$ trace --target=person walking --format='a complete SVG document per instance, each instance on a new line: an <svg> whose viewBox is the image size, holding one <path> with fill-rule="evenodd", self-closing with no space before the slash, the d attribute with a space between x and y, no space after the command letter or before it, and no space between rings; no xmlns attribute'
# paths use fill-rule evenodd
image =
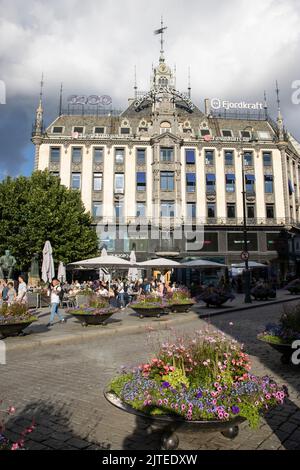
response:
<svg viewBox="0 0 300 470"><path fill-rule="evenodd" d="M27 303L27 286L23 277L23 276L20 275L18 278L19 283L18 288L18 292L17 296L16 301L22 303Z"/></svg>
<svg viewBox="0 0 300 470"><path fill-rule="evenodd" d="M48 324L47 323L47 327L53 326L55 315L59 316L60 323L65 323L66 321L62 315L59 310L60 300L60 295L61 289L60 282L56 278L52 280L51 293L51 311L50 320Z"/></svg>

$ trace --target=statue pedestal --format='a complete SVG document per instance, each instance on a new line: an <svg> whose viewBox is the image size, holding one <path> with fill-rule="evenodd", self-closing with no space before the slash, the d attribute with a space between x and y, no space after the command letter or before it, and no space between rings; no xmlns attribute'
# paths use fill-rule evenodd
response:
<svg viewBox="0 0 300 470"><path fill-rule="evenodd" d="M40 286L41 281L39 275L38 277L34 276L31 276L29 273L28 286L33 287L35 288Z"/></svg>

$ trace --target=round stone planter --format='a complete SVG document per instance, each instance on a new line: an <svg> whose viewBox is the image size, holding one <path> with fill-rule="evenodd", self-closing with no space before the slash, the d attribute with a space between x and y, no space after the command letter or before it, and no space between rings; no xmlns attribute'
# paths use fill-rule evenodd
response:
<svg viewBox="0 0 300 470"><path fill-rule="evenodd" d="M154 317L158 318L162 316L162 315L166 315L169 314L169 308L165 307L157 307L149 308L137 307L131 306L132 309L138 314L140 318L149 317Z"/></svg>
<svg viewBox="0 0 300 470"><path fill-rule="evenodd" d="M114 310L107 313L95 315L96 314L80 314L68 312L80 322L83 327L87 327L89 325L106 325L108 320L112 315L118 311L118 309L114 309Z"/></svg>
<svg viewBox="0 0 300 470"><path fill-rule="evenodd" d="M290 364L292 355L295 351L291 346L291 344L279 344L273 343L264 339L260 337L258 337L259 340L267 344L280 353L281 353L281 362L284 364Z"/></svg>
<svg viewBox="0 0 300 470"><path fill-rule="evenodd" d="M1 324L0 322L0 336L5 337L3 338L12 336L21 335L22 332L34 322L38 320L35 319L34 320L26 321L15 323L11 323Z"/></svg>
<svg viewBox="0 0 300 470"><path fill-rule="evenodd" d="M190 433L198 434L200 432L221 432L223 436L230 439L234 439L239 434L239 426L245 419L241 417L237 417L229 421L221 421L217 420L205 421L187 421L180 417L169 415L152 416L141 412L124 403L113 393L105 390L104 395L108 402L112 405L123 411L137 416L151 423L152 427L161 430L162 434L161 439L161 448L165 450L174 450L178 448L179 444L179 439L176 433L177 430Z"/></svg>
<svg viewBox="0 0 300 470"><path fill-rule="evenodd" d="M183 313L187 312L193 307L194 303L190 303L188 304L172 304L171 306L171 310L172 312Z"/></svg>

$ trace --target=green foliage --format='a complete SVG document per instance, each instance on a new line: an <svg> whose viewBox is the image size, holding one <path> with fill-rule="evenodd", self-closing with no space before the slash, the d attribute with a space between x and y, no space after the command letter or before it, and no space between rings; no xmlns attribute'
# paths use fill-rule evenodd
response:
<svg viewBox="0 0 300 470"><path fill-rule="evenodd" d="M186 386L188 389L190 385L188 380L182 369L176 369L172 372L170 372L166 375L164 375L162 379L167 382L175 389L181 389L182 385Z"/></svg>
<svg viewBox="0 0 300 470"><path fill-rule="evenodd" d="M118 396L120 396L124 386L128 382L133 379L133 373L130 373L126 374L122 374L115 377L110 383L108 387L108 389L109 391L114 393Z"/></svg>
<svg viewBox="0 0 300 470"><path fill-rule="evenodd" d="M9 248L17 261L17 268L26 272L30 267L32 257L34 253L41 253L46 240L50 240L53 248L54 259L66 263L93 256L97 254L97 234L91 225L92 221L90 214L86 212L80 196L80 192L68 189L60 184L59 178L50 175L48 171L37 171L30 177L21 176L14 179L9 177L0 183L0 253Z"/></svg>
<svg viewBox="0 0 300 470"><path fill-rule="evenodd" d="M259 409L255 404L245 400L240 403L239 402L240 416L241 416L247 419L249 424L250 428L255 429L257 429L260 421L260 416Z"/></svg>
<svg viewBox="0 0 300 470"><path fill-rule="evenodd" d="M259 339L260 339L269 343L278 344L286 344L287 341L282 338L279 336L274 336L266 334L264 335L259 335Z"/></svg>

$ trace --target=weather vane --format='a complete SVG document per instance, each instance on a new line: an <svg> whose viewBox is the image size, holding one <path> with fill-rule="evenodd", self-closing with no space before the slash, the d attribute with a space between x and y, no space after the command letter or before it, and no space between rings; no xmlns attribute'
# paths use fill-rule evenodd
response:
<svg viewBox="0 0 300 470"><path fill-rule="evenodd" d="M161 27L158 29L154 31L155 36L156 35L160 34L161 36L160 42L161 42L160 58L160 62L164 62L164 47L163 49L164 41L163 36L164 32L167 28L167 27L163 25L163 19L161 16Z"/></svg>

